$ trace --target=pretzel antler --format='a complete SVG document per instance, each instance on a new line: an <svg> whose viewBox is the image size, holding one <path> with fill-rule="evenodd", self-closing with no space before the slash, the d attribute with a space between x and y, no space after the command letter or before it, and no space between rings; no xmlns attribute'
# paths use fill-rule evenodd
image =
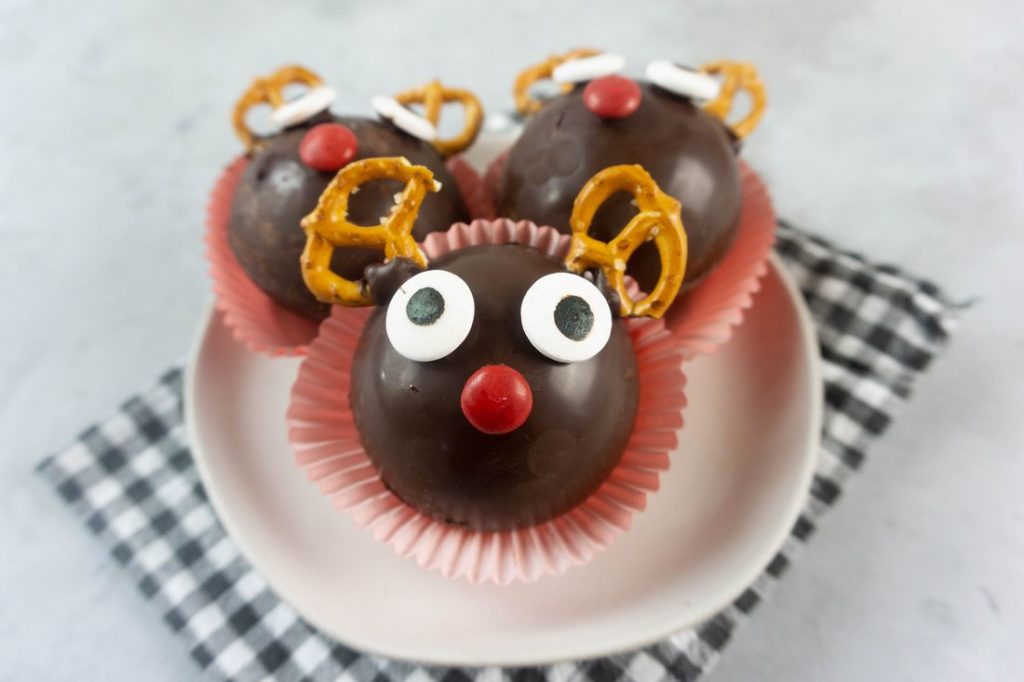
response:
<svg viewBox="0 0 1024 682"><path fill-rule="evenodd" d="M560 55L552 55L543 61L528 67L519 73L514 83L513 91L516 110L523 116L532 114L539 110L543 105L542 101L531 96L530 90L533 85L538 82L551 79L555 68L568 61L590 57L601 54L600 50L588 48L579 48ZM573 83L566 83L561 86L562 93L572 91Z"/></svg>
<svg viewBox="0 0 1024 682"><path fill-rule="evenodd" d="M601 270L619 298L621 316L645 316L660 318L667 310L677 295L682 283L687 261L687 236L682 223L680 202L663 192L643 167L638 165L620 165L605 168L587 182L576 197L570 219L571 241L565 264L572 271L580 273L593 268ZM654 239L661 259L661 274L651 293L639 301L633 301L628 293L625 282L627 264L634 251L643 243ZM639 211L613 239L604 243L588 235L588 231L598 209L610 197L621 190L631 193Z"/></svg>
<svg viewBox="0 0 1024 682"><path fill-rule="evenodd" d="M751 63L726 61L717 61L702 66L700 70L712 76L721 75L723 79L718 96L704 106L705 111L726 123L738 138L744 138L754 130L763 115L766 103L766 95L764 86L755 67ZM726 119L732 110L737 91L746 91L750 97L750 109L746 116L734 124L727 123Z"/></svg>
<svg viewBox="0 0 1024 682"><path fill-rule="evenodd" d="M257 77L237 102L233 112L232 121L235 132L249 151L255 145L255 136L246 123L245 117L251 108L264 103L275 109L285 105L284 90L290 84L302 84L312 89L322 85L323 81L318 75L306 68L298 65L290 65L282 67L267 77Z"/></svg>
<svg viewBox="0 0 1024 682"><path fill-rule="evenodd" d="M327 303L354 306L374 305L364 282L348 280L330 270L333 248L364 247L383 250L386 262L398 257L409 259L424 269L428 261L411 234L425 193L439 191L441 187L427 167L410 164L403 156L366 159L350 163L341 170L322 193L316 208L300 222L308 238L301 259L302 273L306 285L318 300ZM389 179L406 182L404 190L396 196L396 204L379 225L359 226L347 220L349 198L364 183L378 179Z"/></svg>
<svg viewBox="0 0 1024 682"><path fill-rule="evenodd" d="M404 106L419 104L424 107L424 117L437 127L439 122L444 104L451 103L460 103L465 112L463 129L454 137L446 139L437 139L433 143L438 152L444 156L449 157L466 149L476 138L481 128L483 120L483 108L478 98L468 90L444 86L438 79L425 85L399 93L394 99Z"/></svg>

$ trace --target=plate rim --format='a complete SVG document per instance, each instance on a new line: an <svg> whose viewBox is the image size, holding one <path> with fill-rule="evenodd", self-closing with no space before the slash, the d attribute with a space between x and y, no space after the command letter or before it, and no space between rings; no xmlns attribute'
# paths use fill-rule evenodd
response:
<svg viewBox="0 0 1024 682"><path fill-rule="evenodd" d="M554 656L530 657L515 655L489 660L471 656L463 658L408 656L399 652L382 650L347 633L341 637L332 625L306 612L286 598L276 579L260 570L259 552L254 552L245 533L241 532L216 486L198 437L195 392L198 360L211 324L218 310L213 300L208 304L193 334L186 362L182 395L185 426L189 448L208 499L225 531L241 554L279 599L288 604L300 617L322 633L359 652L409 663L447 667L514 667L547 665L612 656L640 649L668 638L712 617L730 604L761 575L772 559L785 543L809 496L811 482L819 459L823 413L823 379L817 332L803 296L776 252L772 251L768 263L779 279L796 314L800 338L806 347L805 357L811 398L805 438L806 446L797 490L803 491L791 499L785 518L757 561L751 561L746 571L738 571L720 604L692 613L683 623L622 640L622 644L589 651L573 650ZM752 305L756 305L760 287L753 295ZM297 358L282 358L294 362Z"/></svg>

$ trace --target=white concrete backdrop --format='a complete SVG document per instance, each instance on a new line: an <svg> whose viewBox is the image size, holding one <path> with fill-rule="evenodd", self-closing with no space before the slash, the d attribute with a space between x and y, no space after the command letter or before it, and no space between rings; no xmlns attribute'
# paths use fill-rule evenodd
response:
<svg viewBox="0 0 1024 682"><path fill-rule="evenodd" d="M768 179L781 214L838 242L934 279L956 297L978 299L943 357L778 592L736 637L716 680L1009 679L1024 669L1024 473L1022 428L1024 193L1021 74L1024 6L1012 0L605 2L276 2L0 0L0 679L178 680L199 677L187 654L117 566L32 473L33 464L182 357L209 290L200 238L206 193L223 164L239 150L226 116L250 77L289 60L313 66L340 90L342 110L369 113L368 98L437 76L475 88L493 111L510 106L509 85L518 68L551 51L586 43L621 52L637 63L664 56L694 63L722 56L755 60L770 87L771 109L744 154Z"/></svg>

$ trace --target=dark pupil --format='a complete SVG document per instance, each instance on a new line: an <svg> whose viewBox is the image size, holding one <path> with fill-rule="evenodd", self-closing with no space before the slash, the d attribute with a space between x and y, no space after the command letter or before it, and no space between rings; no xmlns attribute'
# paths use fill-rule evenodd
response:
<svg viewBox="0 0 1024 682"><path fill-rule="evenodd" d="M571 295L562 299L557 305L554 312L554 320L557 327L564 336L575 341L583 340L591 331L594 321L594 315L589 304L582 297Z"/></svg>
<svg viewBox="0 0 1024 682"><path fill-rule="evenodd" d="M413 294L407 303L406 312L409 319L413 324L420 326L430 325L437 321L444 312L445 304L443 296L435 289L431 287L424 287Z"/></svg>

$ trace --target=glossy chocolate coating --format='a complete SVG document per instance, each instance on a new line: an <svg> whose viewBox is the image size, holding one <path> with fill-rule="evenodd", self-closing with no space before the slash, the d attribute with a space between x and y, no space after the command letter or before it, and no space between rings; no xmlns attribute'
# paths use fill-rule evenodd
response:
<svg viewBox="0 0 1024 682"><path fill-rule="evenodd" d="M512 529L541 522L574 508L601 485L620 459L633 427L638 401L637 360L625 323L616 319L608 344L595 357L583 362L562 365L546 358L529 343L520 324L520 303L529 286L543 275L564 270L561 263L528 246L491 245L466 248L441 257L430 267L455 272L469 285L475 299L475 318L469 336L451 355L431 363L410 362L394 350L385 333L385 308L378 309L366 323L353 363L352 410L364 447L392 491L415 508L435 518L481 530ZM487 435L473 428L460 409L460 398L465 382L480 366L505 363L520 372L530 384L535 404L525 424L506 435Z"/></svg>
<svg viewBox="0 0 1024 682"><path fill-rule="evenodd" d="M606 167L621 164L640 164L650 173L661 189L682 202L682 218L688 237L688 260L683 292L695 286L726 253L735 235L742 196L735 140L723 124L688 100L647 83L639 83L642 97L638 110L622 119L606 120L589 111L582 101L583 86L550 101L528 121L519 140L512 147L501 182L497 200L498 214L515 219L528 219L567 233L574 199L588 179ZM620 194L610 198L595 217L590 234L606 241L619 232L637 212L628 195ZM645 244L635 253L628 270L648 292L656 281L660 266L654 244Z"/></svg>
<svg viewBox="0 0 1024 682"><path fill-rule="evenodd" d="M453 177L445 167L443 159L430 144L402 132L389 123L353 117L338 117L323 113L304 123L262 140L253 154L235 193L228 228L229 245L246 274L277 303L309 319L320 320L327 315L330 306L317 302L302 280L299 259L305 243L305 235L300 226L301 219L314 209L321 194L335 174L313 170L301 161L298 151L303 136L314 124L333 121L348 126L358 138L358 151L354 160L385 156L404 156L412 163L429 167L442 186L441 192L428 195L423 203L413 232L418 241L431 232L446 229L453 223L468 220L468 215ZM395 194L403 189L403 183L392 181L375 181L364 185L350 200L350 219L357 224L375 224L392 209ZM357 280L362 277L364 266L382 260L382 253L368 249L337 249L331 262L334 271L349 279Z"/></svg>

